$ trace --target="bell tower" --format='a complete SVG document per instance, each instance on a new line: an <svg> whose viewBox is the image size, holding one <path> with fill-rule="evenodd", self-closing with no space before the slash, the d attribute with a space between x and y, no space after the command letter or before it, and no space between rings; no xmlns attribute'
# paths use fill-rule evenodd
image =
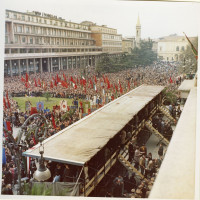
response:
<svg viewBox="0 0 200 200"><path fill-rule="evenodd" d="M138 47L140 47L141 35L141 26L140 22L139 15L138 16L136 27L136 47L140 48Z"/></svg>

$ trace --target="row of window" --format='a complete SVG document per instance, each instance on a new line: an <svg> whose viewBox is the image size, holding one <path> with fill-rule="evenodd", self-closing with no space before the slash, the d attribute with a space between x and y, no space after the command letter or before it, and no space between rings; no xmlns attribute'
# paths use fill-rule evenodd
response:
<svg viewBox="0 0 200 200"><path fill-rule="evenodd" d="M91 30L95 32L107 33L112 34L117 34L117 30L115 29L107 28L100 26L93 26L95 27L91 27Z"/></svg>
<svg viewBox="0 0 200 200"><path fill-rule="evenodd" d="M59 26L64 27L76 28L77 29L88 30L88 26L83 25L74 23L72 22L67 22L64 20L60 20L50 19L42 17L36 16L27 15L18 13L10 12L7 11L6 14L6 18L12 18L10 19L20 20L24 21L37 23L44 24Z"/></svg>
<svg viewBox="0 0 200 200"><path fill-rule="evenodd" d="M103 45L108 46L122 46L122 42L114 42L110 41L112 42L108 41L103 41L103 43L102 41Z"/></svg>
<svg viewBox="0 0 200 200"><path fill-rule="evenodd" d="M117 40L121 41L122 40L122 36L117 35L103 34L102 37L104 39Z"/></svg>
<svg viewBox="0 0 200 200"><path fill-rule="evenodd" d="M103 52L111 52L122 51L122 48L109 48L105 47L107 48L103 48Z"/></svg>
<svg viewBox="0 0 200 200"><path fill-rule="evenodd" d="M182 47L176 46L176 51L181 51L179 50L184 51L185 49L185 47L183 45ZM158 49L161 51L163 51L163 48L161 47Z"/></svg>
<svg viewBox="0 0 200 200"><path fill-rule="evenodd" d="M33 37L23 36L15 35L14 38L14 43L17 44L30 44L47 45L53 45L70 46L94 46L95 44L96 43L92 40L87 41L89 40L74 39L70 39L47 37ZM8 36L5 36L5 44L9 44L10 42Z"/></svg>
<svg viewBox="0 0 200 200"><path fill-rule="evenodd" d="M91 39L91 35L90 33L80 32L76 31L64 30L53 28L42 27L32 26L19 25L15 24L14 27L15 34L16 33L21 33L41 35L52 36L66 37L81 38ZM5 26L6 33L8 33L8 29L9 25L10 24L6 23L6 28Z"/></svg>
<svg viewBox="0 0 200 200"><path fill-rule="evenodd" d="M16 48L10 49L6 48L5 50L5 54L16 54L21 53L19 54L24 53L51 53L62 52L60 53L65 52L92 52L101 51L101 49L97 49L93 48L89 49L86 48L82 49L61 49L57 48L49 49L43 48L45 49L34 49L18 48L20 49Z"/></svg>

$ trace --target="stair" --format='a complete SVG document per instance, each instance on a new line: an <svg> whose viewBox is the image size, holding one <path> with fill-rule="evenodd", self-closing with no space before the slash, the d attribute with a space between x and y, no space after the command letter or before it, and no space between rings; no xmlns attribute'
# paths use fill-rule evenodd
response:
<svg viewBox="0 0 200 200"><path fill-rule="evenodd" d="M148 122L145 122L145 125L148 130L149 130L158 137L159 137L160 140L162 140L162 142L166 145L170 144L169 143L169 141L160 133L150 124L150 121L146 121Z"/></svg>
<svg viewBox="0 0 200 200"><path fill-rule="evenodd" d="M170 114L167 108L163 106L159 106L159 110L169 119L174 122L177 120L173 118Z"/></svg>
<svg viewBox="0 0 200 200"><path fill-rule="evenodd" d="M118 159L123 166L129 171L131 171L135 173L137 175L142 179L147 180L147 179L143 177L145 176L141 174L133 165L120 154L118 155Z"/></svg>

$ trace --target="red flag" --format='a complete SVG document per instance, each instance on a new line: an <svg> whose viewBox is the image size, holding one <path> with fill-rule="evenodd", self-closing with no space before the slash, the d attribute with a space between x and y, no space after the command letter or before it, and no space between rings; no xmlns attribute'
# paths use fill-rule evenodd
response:
<svg viewBox="0 0 200 200"><path fill-rule="evenodd" d="M71 75L70 80L70 81L74 83L75 85L75 81Z"/></svg>
<svg viewBox="0 0 200 200"><path fill-rule="evenodd" d="M35 146L37 144L35 140L35 137L33 135L33 139L32 137L34 144Z"/></svg>
<svg viewBox="0 0 200 200"><path fill-rule="evenodd" d="M55 78L54 83L54 84L57 88L57 82Z"/></svg>
<svg viewBox="0 0 200 200"><path fill-rule="evenodd" d="M26 74L26 82L28 82L29 77L27 73Z"/></svg>
<svg viewBox="0 0 200 200"><path fill-rule="evenodd" d="M170 77L170 83L174 83L173 82L171 78L171 75Z"/></svg>
<svg viewBox="0 0 200 200"><path fill-rule="evenodd" d="M38 84L41 88L41 82L39 78L38 80Z"/></svg>
<svg viewBox="0 0 200 200"><path fill-rule="evenodd" d="M35 87L37 87L37 84L36 79L34 79L35 83Z"/></svg>
<svg viewBox="0 0 200 200"><path fill-rule="evenodd" d="M58 73L56 78L57 80L57 82L61 82L61 80L59 76L58 77Z"/></svg>
<svg viewBox="0 0 200 200"><path fill-rule="evenodd" d="M55 130L56 128L55 120L53 114L51 114L52 119L52 123Z"/></svg>
<svg viewBox="0 0 200 200"><path fill-rule="evenodd" d="M66 81L66 77L63 71L63 76L65 83Z"/></svg>
<svg viewBox="0 0 200 200"><path fill-rule="evenodd" d="M31 110L30 115L37 113L38 113L37 110L37 108L35 107L31 107Z"/></svg>
<svg viewBox="0 0 200 200"><path fill-rule="evenodd" d="M128 88L130 91L130 82L128 80Z"/></svg>
<svg viewBox="0 0 200 200"><path fill-rule="evenodd" d="M24 80L23 76L21 76L21 81L24 82L25 82L25 78Z"/></svg>
<svg viewBox="0 0 200 200"><path fill-rule="evenodd" d="M6 101L4 97L3 98L4 107L7 109Z"/></svg>
<svg viewBox="0 0 200 200"><path fill-rule="evenodd" d="M8 90L6 93L6 97L8 105L8 108L10 108L10 104L8 96Z"/></svg>
<svg viewBox="0 0 200 200"><path fill-rule="evenodd" d="M25 82L25 87L28 88L29 88L29 83L27 82Z"/></svg>
<svg viewBox="0 0 200 200"><path fill-rule="evenodd" d="M97 85L97 80L95 75L95 82Z"/></svg>
<svg viewBox="0 0 200 200"><path fill-rule="evenodd" d="M64 87L68 88L68 84L64 81L61 81L61 85Z"/></svg>
<svg viewBox="0 0 200 200"><path fill-rule="evenodd" d="M50 87L51 88L53 89L53 82L51 80Z"/></svg>
<svg viewBox="0 0 200 200"><path fill-rule="evenodd" d="M7 129L8 131L12 131L11 126L11 122L10 121L6 121Z"/></svg>
<svg viewBox="0 0 200 200"><path fill-rule="evenodd" d="M122 95L123 92L123 90L120 83L120 92Z"/></svg>

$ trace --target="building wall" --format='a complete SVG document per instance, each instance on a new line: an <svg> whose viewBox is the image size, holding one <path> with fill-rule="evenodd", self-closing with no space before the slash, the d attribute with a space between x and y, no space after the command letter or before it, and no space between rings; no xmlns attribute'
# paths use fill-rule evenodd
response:
<svg viewBox="0 0 200 200"><path fill-rule="evenodd" d="M31 73L49 71L49 72L58 70L84 66L89 65L95 65L99 55L102 53L102 47L96 45L96 41L92 37L88 26L71 22L68 22L61 18L47 14L35 12L29 13L24 13L7 10L6 9L5 31L5 54L4 58L5 62L4 69L4 74L9 76L22 74L26 72Z"/></svg>
<svg viewBox="0 0 200 200"><path fill-rule="evenodd" d="M165 61L179 61L181 53L185 50L188 44L188 43L184 37L174 37L169 40L165 40L165 38L162 42L162 40L158 41L158 50L157 48L158 58L159 58Z"/></svg>
<svg viewBox="0 0 200 200"><path fill-rule="evenodd" d="M122 42L122 51L125 52L131 53L131 51L133 48L133 40L131 40L123 39Z"/></svg>
<svg viewBox="0 0 200 200"><path fill-rule="evenodd" d="M93 33L91 34L92 38L96 41L96 46L100 46L101 48L102 44L102 34L100 33Z"/></svg>

